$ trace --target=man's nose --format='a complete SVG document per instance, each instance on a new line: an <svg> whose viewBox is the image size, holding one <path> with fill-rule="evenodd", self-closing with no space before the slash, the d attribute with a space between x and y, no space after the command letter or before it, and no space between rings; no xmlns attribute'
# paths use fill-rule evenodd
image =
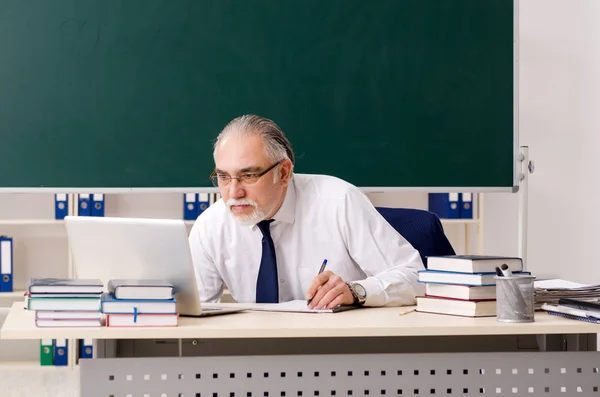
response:
<svg viewBox="0 0 600 397"><path fill-rule="evenodd" d="M245 191L242 186L238 179L232 179L229 186L229 194L230 198L237 199L243 198L245 195Z"/></svg>

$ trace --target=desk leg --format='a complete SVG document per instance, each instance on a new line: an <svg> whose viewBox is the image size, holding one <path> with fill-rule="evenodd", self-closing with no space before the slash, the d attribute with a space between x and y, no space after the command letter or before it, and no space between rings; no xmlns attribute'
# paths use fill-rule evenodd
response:
<svg viewBox="0 0 600 397"><path fill-rule="evenodd" d="M93 339L93 347L95 354L95 358L117 358L117 340Z"/></svg>
<svg viewBox="0 0 600 397"><path fill-rule="evenodd" d="M597 334L553 334L551 335L537 335L537 339L539 350L543 352L550 351L597 351Z"/></svg>

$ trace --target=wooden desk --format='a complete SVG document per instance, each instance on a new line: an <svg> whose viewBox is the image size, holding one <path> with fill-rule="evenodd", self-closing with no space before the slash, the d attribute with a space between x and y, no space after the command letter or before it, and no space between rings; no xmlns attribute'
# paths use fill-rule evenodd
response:
<svg viewBox="0 0 600 397"><path fill-rule="evenodd" d="M600 356L597 351L533 352L472 352L454 353L399 353L263 355L238 355L207 357L113 358L80 360L81 394L87 397L131 396L148 397L181 396L309 396L416 395L477 394L545 396L554 395L589 395L597 390ZM286 339L292 343L302 340L341 340L355 344L376 337L399 341L415 337L440 338L452 343L453 339L515 335L556 335L571 336L596 334L600 329L597 325L536 313L536 322L523 324L500 324L493 318L466 318L420 313L401 314L409 308L374 308L331 314L311 314L248 312L201 318L180 318L180 326L171 328L35 328L34 313L24 310L22 301L14 304L0 332L1 339L82 338L107 339L177 339L194 338L212 341L245 341L249 343Z"/></svg>
<svg viewBox="0 0 600 397"><path fill-rule="evenodd" d="M370 308L331 314L317 313L282 313L249 311L218 316L212 316L200 318L179 317L179 327L159 328L113 328L109 327L87 328L39 328L34 325L34 311L23 310L23 302L15 302L12 307L0 332L0 339L80 338L107 339L172 339L195 338L207 339L252 338L310 338L333 337L383 337L492 335L588 334L597 333L600 329L598 325L577 321L568 320L538 312L534 322L521 324L498 323L495 317L477 318L468 318L415 312L400 316L411 307L389 308ZM236 305L227 303L228 308Z"/></svg>

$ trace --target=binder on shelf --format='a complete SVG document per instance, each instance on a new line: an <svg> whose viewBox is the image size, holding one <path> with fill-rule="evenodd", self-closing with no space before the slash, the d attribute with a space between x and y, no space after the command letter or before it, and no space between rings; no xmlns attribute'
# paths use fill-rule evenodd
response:
<svg viewBox="0 0 600 397"><path fill-rule="evenodd" d="M55 194L55 219L59 220L63 220L68 214L68 195L66 194Z"/></svg>
<svg viewBox="0 0 600 397"><path fill-rule="evenodd" d="M210 204L209 193L201 193L197 194L197 214L198 216L204 212L209 206Z"/></svg>
<svg viewBox="0 0 600 397"><path fill-rule="evenodd" d="M195 220L198 215L197 205L198 207L197 198L198 194L194 193L184 193L184 207L183 212L184 220Z"/></svg>
<svg viewBox="0 0 600 397"><path fill-rule="evenodd" d="M78 215L81 216L89 216L91 215L91 211L90 194L79 194L78 199Z"/></svg>
<svg viewBox="0 0 600 397"><path fill-rule="evenodd" d="M218 201L221 197L221 194L219 193L214 193L210 194L210 205L212 205Z"/></svg>
<svg viewBox="0 0 600 397"><path fill-rule="evenodd" d="M79 353L79 358L93 358L93 340L91 339L82 339L80 340Z"/></svg>
<svg viewBox="0 0 600 397"><path fill-rule="evenodd" d="M53 339L40 339L40 365L45 366L49 366L53 365Z"/></svg>
<svg viewBox="0 0 600 397"><path fill-rule="evenodd" d="M68 339L54 339L53 362L55 366L66 366L68 363Z"/></svg>
<svg viewBox="0 0 600 397"><path fill-rule="evenodd" d="M467 219L473 219L473 204L472 193L461 193L460 196L460 218Z"/></svg>
<svg viewBox="0 0 600 397"><path fill-rule="evenodd" d="M104 198L104 194L93 194L92 196L91 211L91 216L102 217L104 216L105 210Z"/></svg>
<svg viewBox="0 0 600 397"><path fill-rule="evenodd" d="M460 206L459 193L429 193L428 198L428 207L429 211L437 214L439 218L454 219L458 219L460 216Z"/></svg>
<svg viewBox="0 0 600 397"><path fill-rule="evenodd" d="M1 275L0 284L0 292L13 292L13 238L5 236L0 236L0 277Z"/></svg>

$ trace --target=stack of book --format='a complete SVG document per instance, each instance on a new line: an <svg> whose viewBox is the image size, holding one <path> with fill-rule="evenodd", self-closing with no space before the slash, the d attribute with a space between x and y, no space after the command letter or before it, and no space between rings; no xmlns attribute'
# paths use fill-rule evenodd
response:
<svg viewBox="0 0 600 397"><path fill-rule="evenodd" d="M418 280L425 284L425 296L417 297L417 311L422 312L475 317L496 316L496 283L494 278L496 274L496 268L506 263L513 274L530 274L524 271L521 258L474 255L454 255L450 256L427 257L428 268L419 272Z"/></svg>
<svg viewBox="0 0 600 397"><path fill-rule="evenodd" d="M108 282L108 292L102 296L102 311L106 316L106 325L110 327L151 327L178 326L178 316L176 308L176 301L173 295L173 285L163 280L137 279L115 279Z"/></svg>
<svg viewBox="0 0 600 397"><path fill-rule="evenodd" d="M37 327L96 327L102 325L102 316L100 311L103 286L101 280L91 279L53 278L31 278L26 297L26 309L35 311L35 323Z"/></svg>

